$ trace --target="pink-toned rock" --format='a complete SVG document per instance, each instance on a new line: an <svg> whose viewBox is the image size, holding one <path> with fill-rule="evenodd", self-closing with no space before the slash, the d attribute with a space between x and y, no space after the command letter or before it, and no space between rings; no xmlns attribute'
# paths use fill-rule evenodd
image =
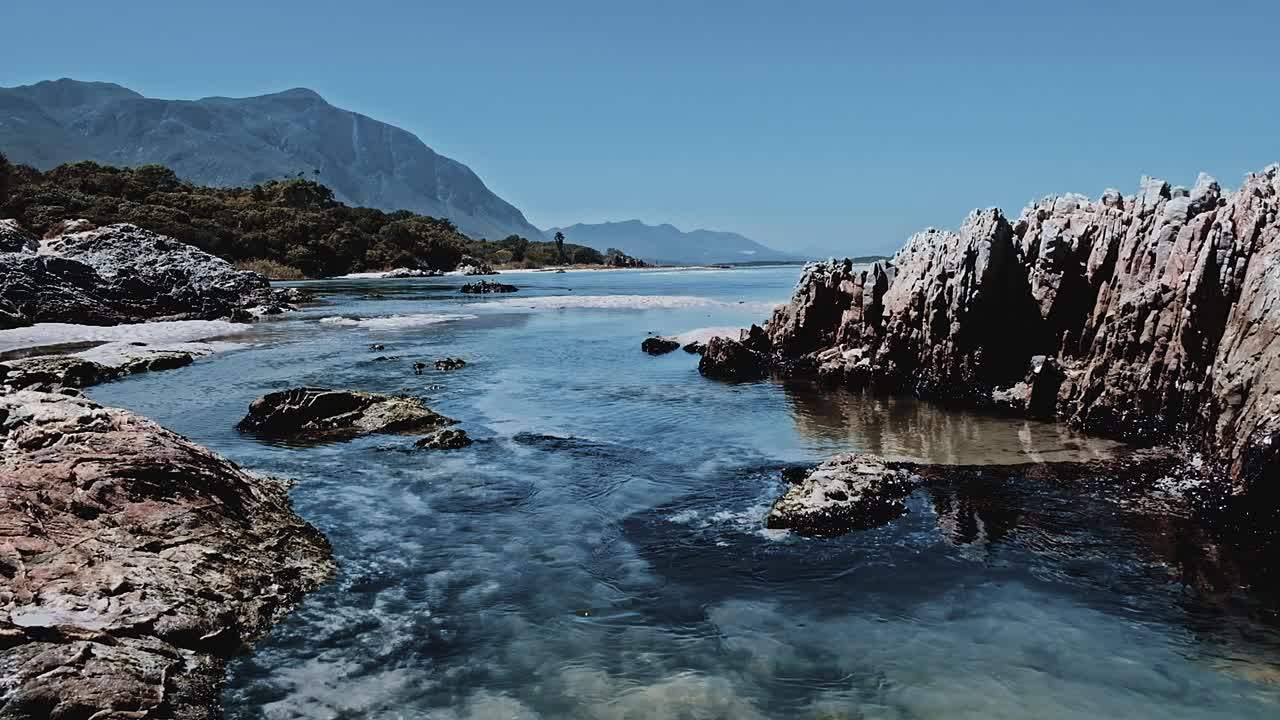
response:
<svg viewBox="0 0 1280 720"><path fill-rule="evenodd" d="M1038 416L1062 418L1093 433L1179 444L1210 455L1208 467L1229 474L1234 492L1254 490L1280 470L1280 165L1248 176L1238 191L1226 192L1204 174L1190 191L1147 177L1132 198L1110 189L1096 202L1075 194L1047 198L1027 208L1014 224L994 209L973 212L957 233L929 229L914 236L887 266L858 267L846 259L807 267L790 304L776 311L766 328L771 348L761 353L783 372L811 370L821 377L976 405L997 404Z"/></svg>
<svg viewBox="0 0 1280 720"><path fill-rule="evenodd" d="M257 638L334 571L329 547L322 535L292 512L282 482L248 474L232 463L130 412L102 407L84 398L25 391L0 396L0 692L0 716L19 718L219 717L217 694L227 660Z"/></svg>

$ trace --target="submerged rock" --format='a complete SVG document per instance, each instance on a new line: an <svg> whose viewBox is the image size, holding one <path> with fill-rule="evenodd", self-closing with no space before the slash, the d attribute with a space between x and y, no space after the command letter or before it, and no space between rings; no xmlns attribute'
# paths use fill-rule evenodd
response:
<svg viewBox="0 0 1280 720"><path fill-rule="evenodd" d="M774 504L766 519L766 527L773 529L788 529L801 535L827 537L885 524L907 512L902 499L910 494L915 484L909 471L893 467L879 456L857 453L838 454L809 471L783 473L791 486Z"/></svg>
<svg viewBox="0 0 1280 720"><path fill-rule="evenodd" d="M477 294L508 293L517 292L519 288L512 285L482 280L477 282L465 284L461 287L460 292L468 294Z"/></svg>
<svg viewBox="0 0 1280 720"><path fill-rule="evenodd" d="M186 350L154 349L139 347L103 363L74 355L56 356L41 356L8 361L0 365L0 387L36 390L51 392L64 388L83 388L111 381L131 374L172 369L190 365L201 352Z"/></svg>
<svg viewBox="0 0 1280 720"><path fill-rule="evenodd" d="M458 449L470 446L473 442L463 430L450 428L439 430L415 442L415 446L421 449L438 450Z"/></svg>
<svg viewBox="0 0 1280 720"><path fill-rule="evenodd" d="M216 694L224 680L226 662L283 617L303 595L331 576L334 566L326 539L291 510L284 482L247 473L229 461L141 417L80 398L25 391L0 396L0 497L6 515L0 532L0 683L4 718L221 717Z"/></svg>
<svg viewBox="0 0 1280 720"><path fill-rule="evenodd" d="M306 297L304 290L273 290L267 279L253 272L238 271L226 261L168 237L124 223L98 228L69 223L38 242L9 222L0 233L0 328L25 326L41 322L60 322L96 325L111 325L157 319L211 319L229 317L240 320L277 312Z"/></svg>
<svg viewBox="0 0 1280 720"><path fill-rule="evenodd" d="M456 421L433 412L420 398L382 395L357 391L304 387L269 394L252 402L248 413L237 426L241 431L253 432L272 437L299 437L314 441L347 439L368 434L416 434L450 425Z"/></svg>
<svg viewBox="0 0 1280 720"><path fill-rule="evenodd" d="M435 368L439 371L452 371L464 367L467 363L463 358L445 358L437 359L434 364Z"/></svg>
<svg viewBox="0 0 1280 720"><path fill-rule="evenodd" d="M646 338L642 341L641 347L642 351L654 356L666 354L672 352L680 347L679 341L668 338L655 336Z"/></svg>

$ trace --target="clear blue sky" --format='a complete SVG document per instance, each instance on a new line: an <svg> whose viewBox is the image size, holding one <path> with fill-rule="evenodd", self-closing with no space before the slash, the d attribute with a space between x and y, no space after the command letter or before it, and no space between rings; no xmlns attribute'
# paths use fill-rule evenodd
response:
<svg viewBox="0 0 1280 720"><path fill-rule="evenodd" d="M914 230L929 225L955 227L971 207L997 205L1014 214L1031 198L1074 190L1095 196L1110 185L1131 193L1143 172L1189 185L1202 168L1235 187L1244 173L1280 159L1280 2L1008 2L941 2L570 1L330 2L324 1L102 2L10 0L4 9L5 43L0 86L64 77L118 82L150 96L174 98L259 94L297 86L314 88L334 104L406 127L438 151L466 163L539 226L629 218L738 231L779 248L821 247L848 253L894 249Z"/></svg>

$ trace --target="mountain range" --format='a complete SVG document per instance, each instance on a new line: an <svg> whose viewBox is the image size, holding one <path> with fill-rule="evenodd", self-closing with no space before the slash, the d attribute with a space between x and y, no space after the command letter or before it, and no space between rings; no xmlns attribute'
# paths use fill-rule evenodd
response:
<svg viewBox="0 0 1280 720"><path fill-rule="evenodd" d="M546 231L548 237L563 231L567 241L604 251L610 248L618 248L631 255L655 262L669 264L696 264L742 262L795 261L806 259L802 256L778 251L760 244L738 233L707 230L682 231L670 224L648 225L639 220L591 224L577 224L562 228L552 228Z"/></svg>
<svg viewBox="0 0 1280 720"><path fill-rule="evenodd" d="M684 232L668 224L648 225L636 220L553 228L544 233L532 225L518 209L492 192L469 167L437 153L408 131L332 105L313 90L300 88L248 98L209 97L198 100L155 100L118 84L63 79L0 89L0 150L12 161L46 170L62 164L90 160L114 166L165 165L186 181L208 186L250 186L274 179L304 177L327 185L341 202L389 211L406 210L448 219L471 238L500 239L513 234L540 240L562 230L571 241L604 251L611 247L650 261L681 264L798 260L804 257L770 249L737 233L700 230Z"/></svg>
<svg viewBox="0 0 1280 720"><path fill-rule="evenodd" d="M152 99L116 84L61 79L0 90L0 148L12 161L47 169L63 163L91 160L110 165L131 166L154 163L169 167L185 180L211 186L243 186L300 175L328 186L338 199L350 205L372 207L390 211L403 209L452 220L464 233L475 238L500 239L514 233L535 239L542 235L519 210L493 193L470 168L433 150L408 131L332 105L312 90L298 89L249 98L211 97L193 101Z"/></svg>

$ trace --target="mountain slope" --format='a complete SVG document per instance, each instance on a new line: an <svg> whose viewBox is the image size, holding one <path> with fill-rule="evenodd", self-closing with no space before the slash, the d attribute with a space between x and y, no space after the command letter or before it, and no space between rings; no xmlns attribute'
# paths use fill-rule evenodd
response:
<svg viewBox="0 0 1280 720"><path fill-rule="evenodd" d="M653 261L684 264L769 261L797 261L805 258L766 247L737 233L705 230L682 231L669 224L650 226L638 220L592 224L577 224L563 228L553 228L546 231L546 236L551 237L558 231L564 233L567 241L604 251L610 248L617 248L631 255Z"/></svg>
<svg viewBox="0 0 1280 720"><path fill-rule="evenodd" d="M471 237L499 239L515 233L536 240L542 235L517 209L494 194L467 166L434 152L411 132L332 106L312 90L297 89L251 98L212 97L194 101L150 99L119 85L62 79L0 90L0 149L13 161L47 169L62 163L90 160L113 165L163 164L187 180L204 185L245 186L302 174L325 184L344 203L393 211L402 209L449 219Z"/></svg>

